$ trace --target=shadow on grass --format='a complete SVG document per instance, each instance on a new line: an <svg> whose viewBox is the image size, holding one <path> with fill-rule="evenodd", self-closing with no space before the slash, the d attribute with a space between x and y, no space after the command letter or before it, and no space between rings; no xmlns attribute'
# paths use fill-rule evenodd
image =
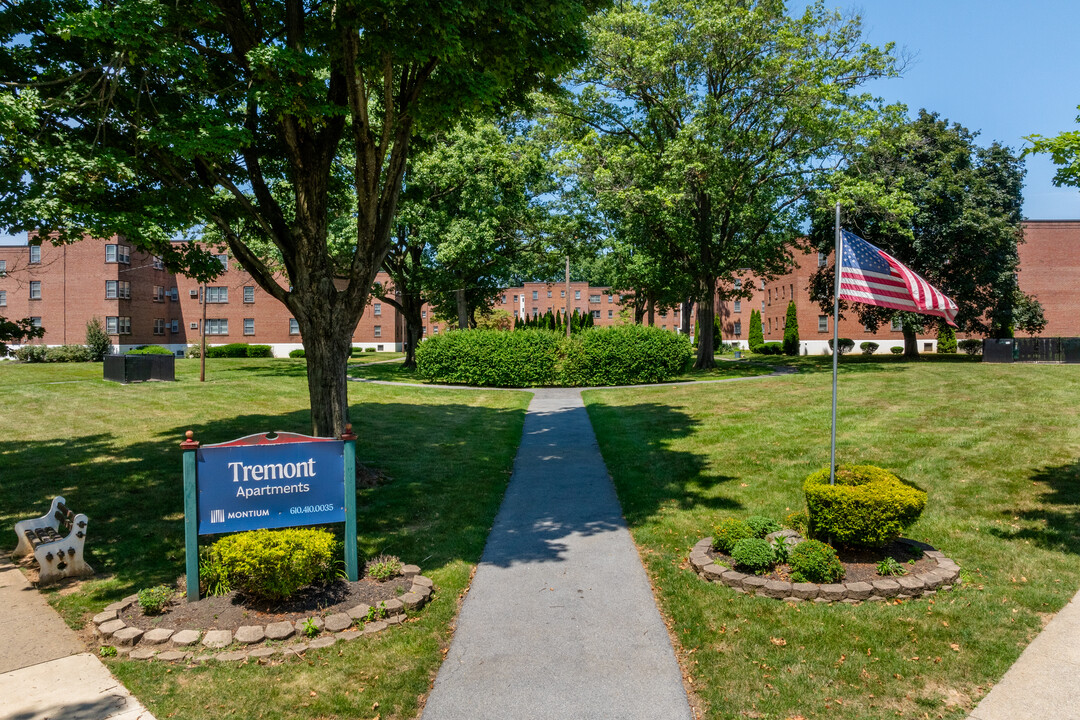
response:
<svg viewBox="0 0 1080 720"><path fill-rule="evenodd" d="M707 455L673 449L672 443L693 435L699 423L688 414L665 404L655 403L609 406L604 403L604 394L598 391L589 395L588 409L603 455L616 484L624 515L631 527L646 522L665 508L714 512L740 510L743 504L723 493L724 486L738 479L715 471L708 467Z"/></svg>
<svg viewBox="0 0 1080 720"><path fill-rule="evenodd" d="M178 447L187 429L204 445L271 430L309 433L310 413L306 410L273 415L249 414L218 421L188 424L160 430L149 440L131 443L107 433L37 442L0 440L0 455L4 469L0 490L0 521L9 528L17 519L42 515L55 495L65 495L71 508L88 516L87 560L102 576L112 576L116 581L95 594L106 601L152 585L173 582L184 570L182 454ZM504 490L524 415L520 408L499 409L453 404L367 403L353 409L358 459L388 475L388 484L358 490L358 530L361 558L386 551L433 570L458 560L477 562ZM15 546L14 532L0 537L0 548L7 552ZM202 545L214 538L202 537Z"/></svg>
<svg viewBox="0 0 1080 720"><path fill-rule="evenodd" d="M924 354L915 359L909 359L899 355L874 355L849 354L841 356L838 362L838 374L893 373L906 371L914 367L927 364L943 364L947 365L977 363L981 361L981 357L956 354ZM797 368L800 373L832 373L832 359L831 355L790 357L782 356L755 356L750 357L751 362L772 365L789 365Z"/></svg>
<svg viewBox="0 0 1080 720"><path fill-rule="evenodd" d="M1069 464L1039 469L1030 476L1031 480L1045 488L1038 498L1041 507L1034 509L1014 509L1006 511L1010 516L1018 518L1022 526L1018 530L1008 531L996 527L989 530L991 534L1006 540L1026 540L1044 549L1080 555L1080 460Z"/></svg>

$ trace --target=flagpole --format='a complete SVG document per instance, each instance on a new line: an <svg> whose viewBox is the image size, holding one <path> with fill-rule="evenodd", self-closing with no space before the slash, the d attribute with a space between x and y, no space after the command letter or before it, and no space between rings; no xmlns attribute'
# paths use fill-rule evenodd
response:
<svg viewBox="0 0 1080 720"><path fill-rule="evenodd" d="M832 401L830 471L830 484L835 484L836 450L837 400L837 376L839 349L838 320L838 310L841 281L842 253L842 237L840 227L840 204L838 200L835 209L835 255L834 270L835 278L833 318L834 331L832 353Z"/></svg>

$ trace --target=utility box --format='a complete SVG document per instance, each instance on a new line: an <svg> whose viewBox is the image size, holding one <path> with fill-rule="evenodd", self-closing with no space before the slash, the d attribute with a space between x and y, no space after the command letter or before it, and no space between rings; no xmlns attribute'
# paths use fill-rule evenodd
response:
<svg viewBox="0 0 1080 720"><path fill-rule="evenodd" d="M170 381L175 381L175 355L108 355L103 358L103 376L105 380L123 383L142 382L151 380Z"/></svg>

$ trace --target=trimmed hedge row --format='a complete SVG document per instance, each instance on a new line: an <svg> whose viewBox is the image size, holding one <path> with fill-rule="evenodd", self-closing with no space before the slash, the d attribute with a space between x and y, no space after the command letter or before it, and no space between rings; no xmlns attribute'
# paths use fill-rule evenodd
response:
<svg viewBox="0 0 1080 720"><path fill-rule="evenodd" d="M206 358L273 358L272 348L268 345L252 345L244 343L231 343L226 345L216 346L208 346L206 350ZM199 345L193 345L186 354L191 358L199 358Z"/></svg>
<svg viewBox="0 0 1080 720"><path fill-rule="evenodd" d="M520 330L510 333L493 330L455 331L426 339L416 350L417 374L426 379L445 383L503 387L627 385L665 381L683 372L691 356L689 338L657 328L635 325L625 325L587 330L567 338L559 333L543 330Z"/></svg>

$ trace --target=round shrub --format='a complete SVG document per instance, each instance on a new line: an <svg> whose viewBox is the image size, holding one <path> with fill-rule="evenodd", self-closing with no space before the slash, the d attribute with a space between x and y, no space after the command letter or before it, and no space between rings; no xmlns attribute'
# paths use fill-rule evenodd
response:
<svg viewBox="0 0 1080 720"><path fill-rule="evenodd" d="M870 355L874 354L879 347L878 343L870 341L864 341L859 344L860 349L863 355Z"/></svg>
<svg viewBox="0 0 1080 720"><path fill-rule="evenodd" d="M662 382L683 373L692 354L689 338L660 328L630 324L603 328L591 329L562 339L561 346L563 359L556 384L567 386L625 385Z"/></svg>
<svg viewBox="0 0 1080 720"><path fill-rule="evenodd" d="M903 353L904 349L905 348L897 346L893 346L890 348L890 352L895 355L898 355Z"/></svg>
<svg viewBox="0 0 1080 720"><path fill-rule="evenodd" d="M965 339L959 341L958 344L959 349L963 350L968 356L973 356L982 352L982 340L976 339Z"/></svg>
<svg viewBox="0 0 1080 720"><path fill-rule="evenodd" d="M783 523L785 527L796 531L805 538L809 534L809 519L806 511L795 511L786 516Z"/></svg>
<svg viewBox="0 0 1080 720"><path fill-rule="evenodd" d="M791 571L791 581L796 582L833 583L840 581L844 574L843 567L838 558L835 550L827 544L814 540L806 540L794 547L789 556L788 564Z"/></svg>
<svg viewBox="0 0 1080 720"><path fill-rule="evenodd" d="M760 538L764 538L769 534L783 529L779 523L768 517L756 515L747 518L745 522L750 529L754 537Z"/></svg>
<svg viewBox="0 0 1080 720"><path fill-rule="evenodd" d="M754 533L746 522L735 518L728 517L720 520L713 528L713 548L721 552L730 553L735 543L740 540L754 537Z"/></svg>
<svg viewBox="0 0 1080 720"><path fill-rule="evenodd" d="M839 338L838 344L839 352L841 356L851 351L855 345L854 340L847 338ZM832 351L833 343L831 337L828 341L828 346Z"/></svg>
<svg viewBox="0 0 1080 720"><path fill-rule="evenodd" d="M130 350L125 354L132 355L173 355L172 351L160 345L144 345Z"/></svg>
<svg viewBox="0 0 1080 720"><path fill-rule="evenodd" d="M885 469L868 465L842 465L837 468L835 485L829 485L829 470L825 468L810 475L803 484L809 513L811 533L817 537L830 537L842 545L862 547L883 547L916 521L925 507L927 496L925 492L911 485Z"/></svg>
<svg viewBox="0 0 1080 720"><path fill-rule="evenodd" d="M301 348L300 348L289 351L289 358L305 358L305 349Z"/></svg>
<svg viewBox="0 0 1080 720"><path fill-rule="evenodd" d="M216 566L222 580L229 586L256 600L275 602L289 598L301 589L310 585L327 583L335 578L342 546L329 531L314 529L286 529L277 531L259 530L239 533L219 539L210 549L210 563Z"/></svg>
<svg viewBox="0 0 1080 720"><path fill-rule="evenodd" d="M774 563L774 552L772 547L766 540L759 538L744 538L735 543L731 551L731 556L737 566L757 574L763 574L769 571Z"/></svg>
<svg viewBox="0 0 1080 720"><path fill-rule="evenodd" d="M416 347L417 374L422 378L438 382L483 386L510 387L533 387L553 384L559 354L560 334L544 330L522 330L515 332L505 332L493 330L464 330L429 337Z"/></svg>

